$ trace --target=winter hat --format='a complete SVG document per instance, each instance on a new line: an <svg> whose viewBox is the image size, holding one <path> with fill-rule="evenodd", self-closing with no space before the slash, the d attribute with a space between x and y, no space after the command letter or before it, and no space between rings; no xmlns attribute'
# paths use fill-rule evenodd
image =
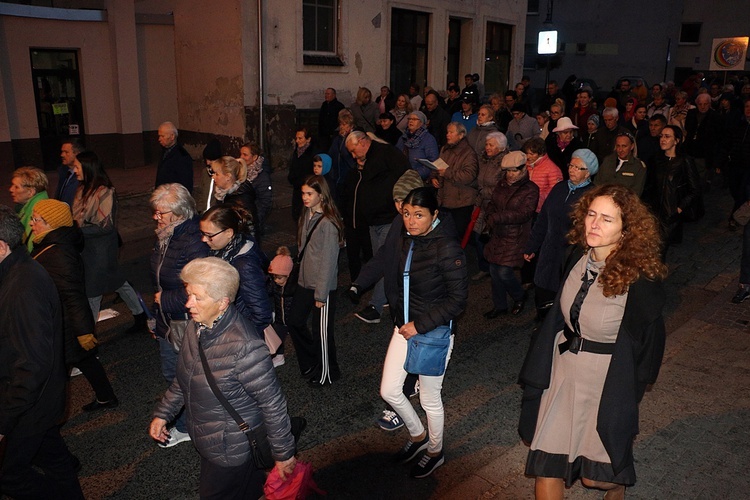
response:
<svg viewBox="0 0 750 500"><path fill-rule="evenodd" d="M394 185L392 193L394 200L404 200L411 191L424 186L424 183L417 171L413 169L407 169Z"/></svg>
<svg viewBox="0 0 750 500"><path fill-rule="evenodd" d="M520 151L512 151L503 157L501 164L501 168L508 168L525 166L527 159L527 155Z"/></svg>
<svg viewBox="0 0 750 500"><path fill-rule="evenodd" d="M560 132L570 130L576 130L580 127L573 125L572 120L568 117L561 117L557 122L557 126L553 130L553 132Z"/></svg>
<svg viewBox="0 0 750 500"><path fill-rule="evenodd" d="M518 103L516 103L512 106L511 111L514 112L520 112L525 113L527 112L527 108L524 104Z"/></svg>
<svg viewBox="0 0 750 500"><path fill-rule="evenodd" d="M424 113L420 111L413 111L408 115L409 117L413 116L420 120L423 125L426 125L427 121L427 119Z"/></svg>
<svg viewBox="0 0 750 500"><path fill-rule="evenodd" d="M604 105L605 108L608 107L616 108L618 104L617 100L614 98L610 97L605 100Z"/></svg>
<svg viewBox="0 0 750 500"><path fill-rule="evenodd" d="M284 276L288 276L291 274L293 267L293 262L288 248L283 246L277 249L277 254L270 262L268 270L269 274Z"/></svg>
<svg viewBox="0 0 750 500"><path fill-rule="evenodd" d="M573 152L572 158L578 158L582 160L586 165L591 176L593 176L598 172L599 164L598 160L596 156L591 150L583 148L584 149L579 149Z"/></svg>
<svg viewBox="0 0 750 500"><path fill-rule="evenodd" d="M587 119L587 123L588 122L594 123L597 128L601 127L600 126L600 120L599 115L595 114L593 114Z"/></svg>
<svg viewBox="0 0 750 500"><path fill-rule="evenodd" d="M326 175L330 172L332 164L332 160L330 156L326 154L318 154L317 156L319 157L322 162L322 174L320 174L324 176Z"/></svg>
<svg viewBox="0 0 750 500"><path fill-rule="evenodd" d="M37 202L33 207L33 211L43 218L52 229L56 229L60 227L73 227L73 220L70 207L66 203L52 199L45 199Z"/></svg>

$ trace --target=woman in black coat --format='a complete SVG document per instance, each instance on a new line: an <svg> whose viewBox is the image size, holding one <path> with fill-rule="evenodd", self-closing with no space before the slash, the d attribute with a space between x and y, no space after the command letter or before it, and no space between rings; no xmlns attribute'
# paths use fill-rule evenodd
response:
<svg viewBox="0 0 750 500"><path fill-rule="evenodd" d="M230 156L224 156L210 163L209 172L214 182L214 190L211 207L221 203L242 208L251 215L249 230L251 236L257 239L258 235L256 228L258 217L256 202L256 193L252 184L248 180L248 165L244 159L236 159Z"/></svg>
<svg viewBox="0 0 750 500"><path fill-rule="evenodd" d="M150 199L150 204L153 211L153 218L157 225L156 231L157 241L151 257L151 276L155 291L154 300L156 321L155 334L159 344L162 373L167 383L171 384L175 376L179 348L173 334L178 331L184 332L189 316L186 304L187 296L180 272L186 264L196 258L206 257L210 249L203 243L195 210L195 201L187 190L181 184L173 183L159 186L154 191ZM170 438L164 446L168 447L190 439L187 433L184 414L180 414L170 429Z"/></svg>
<svg viewBox="0 0 750 500"><path fill-rule="evenodd" d="M83 411L91 411L116 407L118 402L105 371L97 357L97 341L95 337L95 323L85 292L83 264L81 254L84 244L83 233L73 221L69 206L58 200L49 199L39 201L34 207L31 223L34 245L32 255L47 271L54 282L61 300L63 316L65 359L67 365L77 367L90 383L95 393L95 398L91 403L84 405Z"/></svg>
<svg viewBox="0 0 750 500"><path fill-rule="evenodd" d="M572 214L573 224L568 240L576 246L567 253L563 285L543 325L533 336L519 379L524 389L519 429L522 440L530 446L525 473L536 477L535 492L537 498L563 498L564 488L581 479L585 486L609 491L607 497L623 498L626 486L636 483L632 443L638 432L638 406L648 385L656 381L664 352L665 330L662 312L666 298L661 283L668 271L659 256L661 243L657 221L633 191L623 186L605 185L589 190L576 205Z"/></svg>
<svg viewBox="0 0 750 500"><path fill-rule="evenodd" d="M681 128L673 125L667 125L662 131L660 138L661 155L657 156L655 172L657 183L656 198L652 203L653 208L662 224L664 235L665 245L663 255L665 259L668 245L682 242L684 220L693 220L699 216L698 211L702 206L700 179L693 160L682 153L680 146L684 140Z"/></svg>

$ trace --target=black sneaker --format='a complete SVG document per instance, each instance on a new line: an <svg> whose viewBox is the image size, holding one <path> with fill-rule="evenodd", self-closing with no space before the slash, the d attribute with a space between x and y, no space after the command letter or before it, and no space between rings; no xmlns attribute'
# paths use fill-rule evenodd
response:
<svg viewBox="0 0 750 500"><path fill-rule="evenodd" d="M427 454L423 455L421 459L417 464L413 466L410 472L410 476L416 478L423 478L429 476L436 469L444 463L444 455L442 450L439 455L435 457L432 457Z"/></svg>
<svg viewBox="0 0 750 500"><path fill-rule="evenodd" d="M733 303L738 304L750 297L750 289L744 286L740 286L737 292L730 301Z"/></svg>
<svg viewBox="0 0 750 500"><path fill-rule="evenodd" d="M374 306L371 305L354 314L357 318L367 323L371 324L375 324L380 323L381 319L381 314L376 310Z"/></svg>
<svg viewBox="0 0 750 500"><path fill-rule="evenodd" d="M406 463L414 459L422 451L427 449L428 443L428 438L426 435L423 440L416 442L409 440L400 451L393 456L393 461L402 464Z"/></svg>

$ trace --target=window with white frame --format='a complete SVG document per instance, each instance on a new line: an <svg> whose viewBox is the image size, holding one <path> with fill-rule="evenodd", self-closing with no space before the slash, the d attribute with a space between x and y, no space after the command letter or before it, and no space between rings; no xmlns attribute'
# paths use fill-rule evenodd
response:
<svg viewBox="0 0 750 500"><path fill-rule="evenodd" d="M338 12L339 0L303 0L303 50L304 64L321 65L344 65L338 54L338 25L339 17Z"/></svg>

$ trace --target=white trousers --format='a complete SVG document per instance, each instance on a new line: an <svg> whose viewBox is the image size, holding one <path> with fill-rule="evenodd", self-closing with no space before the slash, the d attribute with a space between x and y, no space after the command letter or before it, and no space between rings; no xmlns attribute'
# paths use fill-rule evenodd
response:
<svg viewBox="0 0 750 500"><path fill-rule="evenodd" d="M408 343L395 327L389 346L384 365L380 390L381 396L398 414L402 418L410 436L415 437L421 435L424 431L424 427L419 417L408 398L403 393L403 384L407 374L403 367L406 357ZM441 451L443 446L444 410L441 396L442 384L444 376L431 376L419 375L420 388L419 393L420 403L426 414L427 418L429 439L428 452L437 453ZM450 359L454 343L454 338L452 335L446 363L446 368Z"/></svg>

